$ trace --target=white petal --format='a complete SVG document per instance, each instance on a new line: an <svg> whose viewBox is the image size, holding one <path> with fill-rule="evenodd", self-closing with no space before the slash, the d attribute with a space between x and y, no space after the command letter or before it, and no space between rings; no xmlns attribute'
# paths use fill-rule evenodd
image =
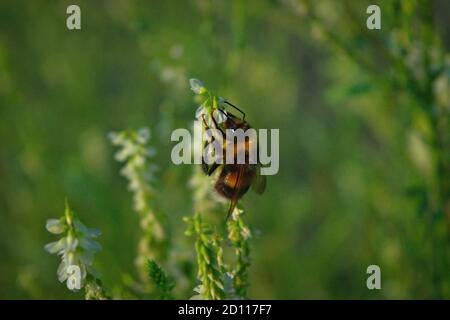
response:
<svg viewBox="0 0 450 320"><path fill-rule="evenodd" d="M59 234L63 233L66 229L66 224L60 221L62 220L58 219L48 219L46 222L46 229L51 233L55 234Z"/></svg>
<svg viewBox="0 0 450 320"><path fill-rule="evenodd" d="M100 234L101 236L101 231L97 229L93 228L88 228L87 234L86 235L91 238L94 238L99 236Z"/></svg>
<svg viewBox="0 0 450 320"><path fill-rule="evenodd" d="M80 220L76 219L74 222L74 225L77 230L78 231L84 233L85 233L89 230L88 229Z"/></svg>
<svg viewBox="0 0 450 320"><path fill-rule="evenodd" d="M97 252L101 250L101 247L99 243L95 241L86 238L82 238L81 240L80 238L80 246L86 250L92 252Z"/></svg>
<svg viewBox="0 0 450 320"><path fill-rule="evenodd" d="M192 91L197 94L201 94L206 92L206 89L202 82L200 80L192 78L192 79L189 80L190 86Z"/></svg>
<svg viewBox="0 0 450 320"><path fill-rule="evenodd" d="M198 107L195 113L195 118L201 120L203 115L206 115L206 110L203 105L199 107Z"/></svg>
<svg viewBox="0 0 450 320"><path fill-rule="evenodd" d="M108 137L113 145L119 145L123 143L124 139L124 135L121 133L114 132L110 132L108 135Z"/></svg>
<svg viewBox="0 0 450 320"><path fill-rule="evenodd" d="M70 251L75 251L78 245L78 239L70 237L66 237L66 250L72 252Z"/></svg>
<svg viewBox="0 0 450 320"><path fill-rule="evenodd" d="M45 250L51 254L54 254L59 253L65 249L66 248L65 243L66 245L66 238L62 238L58 241L52 242L44 246Z"/></svg>
<svg viewBox="0 0 450 320"><path fill-rule="evenodd" d="M57 272L58 279L60 282L64 282L67 278L68 277L67 270L67 265L63 262L61 262L58 267Z"/></svg>
<svg viewBox="0 0 450 320"><path fill-rule="evenodd" d="M222 112L218 110L214 110L213 115L214 118L218 124L223 123L227 119L224 113L225 112Z"/></svg>
<svg viewBox="0 0 450 320"><path fill-rule="evenodd" d="M140 155L135 155L137 156L133 157L133 165L134 165L138 167L143 165L144 163L145 165L145 159L144 157Z"/></svg>

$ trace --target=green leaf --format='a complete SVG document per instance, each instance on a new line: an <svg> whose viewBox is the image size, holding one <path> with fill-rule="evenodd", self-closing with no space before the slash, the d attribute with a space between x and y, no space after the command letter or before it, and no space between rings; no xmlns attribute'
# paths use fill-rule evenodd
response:
<svg viewBox="0 0 450 320"><path fill-rule="evenodd" d="M147 267L148 275L150 279L155 285L159 292L159 298L165 300L173 299L171 292L175 285L173 279L167 275L161 267L153 260L149 260L147 263Z"/></svg>

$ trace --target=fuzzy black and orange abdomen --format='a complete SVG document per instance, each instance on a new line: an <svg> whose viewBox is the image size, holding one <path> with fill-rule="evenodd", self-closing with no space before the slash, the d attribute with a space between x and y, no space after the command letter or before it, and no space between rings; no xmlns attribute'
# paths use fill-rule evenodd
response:
<svg viewBox="0 0 450 320"><path fill-rule="evenodd" d="M247 165L242 165L237 164L231 165L224 166L219 178L215 184L215 190L222 196L226 198L231 199L235 198L238 199L242 197L248 190L253 180L255 174L253 168Z"/></svg>

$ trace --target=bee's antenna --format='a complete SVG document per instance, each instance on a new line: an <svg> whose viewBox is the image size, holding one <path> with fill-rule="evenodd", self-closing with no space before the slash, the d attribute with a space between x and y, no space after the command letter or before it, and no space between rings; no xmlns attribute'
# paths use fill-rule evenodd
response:
<svg viewBox="0 0 450 320"><path fill-rule="evenodd" d="M241 113L243 117L242 116L242 120L245 120L245 113L240 109L226 100L224 100L224 104L225 103L229 105Z"/></svg>

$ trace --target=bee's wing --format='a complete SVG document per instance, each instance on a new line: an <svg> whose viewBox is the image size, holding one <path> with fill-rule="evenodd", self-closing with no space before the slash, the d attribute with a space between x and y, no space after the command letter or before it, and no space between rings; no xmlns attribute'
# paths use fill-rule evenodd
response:
<svg viewBox="0 0 450 320"><path fill-rule="evenodd" d="M265 175L261 175L260 170L260 166L258 166L256 172L255 176L252 183L252 188L256 193L260 194L264 193L266 186L266 177Z"/></svg>

